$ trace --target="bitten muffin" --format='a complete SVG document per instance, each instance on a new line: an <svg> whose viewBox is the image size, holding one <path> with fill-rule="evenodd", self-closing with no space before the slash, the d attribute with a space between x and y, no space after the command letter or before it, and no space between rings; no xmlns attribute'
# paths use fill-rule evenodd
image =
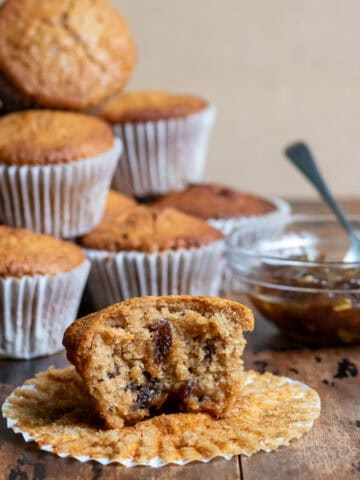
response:
<svg viewBox="0 0 360 480"><path fill-rule="evenodd" d="M18 229L0 225L0 357L27 358L53 353L62 349L61 338L63 331L75 318L89 269L89 264L80 248L74 244L46 235L34 233L24 229Z"/></svg>
<svg viewBox="0 0 360 480"><path fill-rule="evenodd" d="M181 95L155 91L133 91L115 96L96 109L95 113L102 117L113 125L115 133L123 142L125 147L113 180L113 188L122 192L143 198L166 193L172 190L182 190L190 183L202 180L208 141L215 114L214 108L205 100L197 96L189 95Z"/></svg>
<svg viewBox="0 0 360 480"><path fill-rule="evenodd" d="M76 110L87 109L120 91L128 81L136 62L136 49L126 21L106 0L64 0L60 1L46 0L8 0L0 7L0 98L6 112L37 106Z"/></svg>
<svg viewBox="0 0 360 480"><path fill-rule="evenodd" d="M117 161L118 154L121 148L119 140L115 139L111 128L103 121L92 116L68 112L44 110L30 110L0 117L0 216L4 223L18 227L25 227L37 232L47 233L62 237L71 237L85 233L93 228L101 219L110 183Z"/></svg>
<svg viewBox="0 0 360 480"><path fill-rule="evenodd" d="M157 199L153 204L158 206L175 208L188 214L208 221L216 227L223 231L224 234L228 234L232 228L244 225L246 221L250 219L259 222L260 226L262 221L268 219L275 224L277 215L282 218L284 214L288 213L288 207L286 202L276 199L271 201L256 195L250 193L246 193L223 185L206 183L190 185L185 191L179 192L173 192Z"/></svg>
<svg viewBox="0 0 360 480"><path fill-rule="evenodd" d="M253 314L248 308L237 303L217 298L182 296L135 298L116 305L76 321L66 330L63 341L67 351L67 356L82 378L100 413L105 420L108 427L120 427L127 423L134 423L152 414L167 411L207 412L216 417L227 415L241 391L243 368L241 357L245 344L243 330L253 330Z"/></svg>
<svg viewBox="0 0 360 480"><path fill-rule="evenodd" d="M223 235L205 222L172 209L151 208L144 206L138 206L108 220L104 220L90 233L80 238L80 243L92 264L89 280L89 290L97 308L101 308L116 302L136 296L178 294L216 295L219 290L224 259L224 247Z"/></svg>

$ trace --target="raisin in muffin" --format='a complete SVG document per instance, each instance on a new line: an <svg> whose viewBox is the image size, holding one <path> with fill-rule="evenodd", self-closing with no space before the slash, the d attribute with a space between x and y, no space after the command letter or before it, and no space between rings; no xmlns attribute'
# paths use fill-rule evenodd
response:
<svg viewBox="0 0 360 480"><path fill-rule="evenodd" d="M126 21L106 0L64 0L60 1L46 0L7 0L0 8L0 97L5 113L34 106L76 110L87 109L120 91L128 81L136 62L136 49Z"/></svg>
<svg viewBox="0 0 360 480"><path fill-rule="evenodd" d="M92 116L69 112L46 110L29 110L0 117L0 217L4 224L19 227L25 227L37 232L46 233L65 238L69 238L89 232L100 220L104 209L106 198L121 146L119 140L115 138L111 129L105 122Z"/></svg>
<svg viewBox="0 0 360 480"><path fill-rule="evenodd" d="M237 303L217 298L181 296L134 298L78 320L66 330L63 341L67 351L68 358L82 378L100 413L105 420L108 427L121 427L125 424L137 422L153 413L169 410L195 412L206 412L216 417L227 415L241 391L243 370L241 356L245 343L243 331L253 329L253 314L248 308Z"/></svg>
<svg viewBox="0 0 360 480"><path fill-rule="evenodd" d="M93 231L80 238L79 242L92 264L88 285L95 307L100 308L133 297L148 295L187 294L202 295L216 295L219 291L224 261L225 247L222 234L204 221L184 214L173 209L155 208L137 206L115 217L103 220Z"/></svg>
<svg viewBox="0 0 360 480"><path fill-rule="evenodd" d="M202 181L208 140L214 119L215 110L205 99L192 95L180 95L157 91L133 91L115 96L95 110L96 114L102 117L113 125L115 133L124 143L124 152L114 176L113 189L141 198L151 197L155 195L164 194L172 190L183 190L190 182Z"/></svg>
<svg viewBox="0 0 360 480"><path fill-rule="evenodd" d="M14 358L31 358L56 352L62 349L61 338L65 329L76 316L81 296L89 270L89 263L78 246L46 235L34 233L24 229L18 229L0 225L0 356Z"/></svg>
<svg viewBox="0 0 360 480"><path fill-rule="evenodd" d="M289 212L288 204L282 200L277 199L269 200L257 195L240 191L230 187L212 183L203 183L190 185L185 191L179 192L172 192L156 200L155 204L164 207L172 207L194 216L208 221L226 235L234 228L243 226L251 222L257 222L260 229L262 224L271 228L271 225L276 226L278 220L280 222L285 218Z"/></svg>

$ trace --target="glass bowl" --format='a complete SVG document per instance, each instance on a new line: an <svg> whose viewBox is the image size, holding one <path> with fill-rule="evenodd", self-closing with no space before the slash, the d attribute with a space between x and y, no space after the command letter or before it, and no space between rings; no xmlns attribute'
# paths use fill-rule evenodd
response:
<svg viewBox="0 0 360 480"><path fill-rule="evenodd" d="M283 332L301 342L314 345L360 344L360 262L343 262L349 244L347 236L333 217L325 215L292 215L282 231L274 238L259 237L255 227L237 229L228 237L228 262L231 274L226 290L227 297L238 298L244 294L252 305L261 313L264 318L273 323ZM360 231L360 217L350 218Z"/></svg>

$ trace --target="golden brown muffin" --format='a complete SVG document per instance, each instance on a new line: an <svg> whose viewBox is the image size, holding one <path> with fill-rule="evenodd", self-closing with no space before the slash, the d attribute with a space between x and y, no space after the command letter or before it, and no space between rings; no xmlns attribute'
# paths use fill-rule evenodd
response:
<svg viewBox="0 0 360 480"><path fill-rule="evenodd" d="M64 0L60 1L48 0L7 0L0 9L0 71L6 81L16 89L26 102L50 107L79 110L89 108L121 90L127 82L134 68L136 61L136 49L126 21L106 0Z"/></svg>
<svg viewBox="0 0 360 480"><path fill-rule="evenodd" d="M126 211L138 205L136 201L132 198L128 196L124 195L112 190L110 190L108 194L105 208L103 216L103 220L115 217L122 214Z"/></svg>
<svg viewBox="0 0 360 480"><path fill-rule="evenodd" d="M221 233L203 221L189 216L170 208L155 208L139 206L113 218L104 221L91 232L80 239L81 245L87 248L114 252L123 251L159 252L169 249L173 250L203 246L224 238Z"/></svg>
<svg viewBox="0 0 360 480"><path fill-rule="evenodd" d="M172 207L182 211L190 215L204 219L218 219L242 216L262 215L276 210L276 206L270 202L258 196L238 191L229 187L216 184L194 184L184 191L171 193L160 198L154 204L162 207Z"/></svg>
<svg viewBox="0 0 360 480"><path fill-rule="evenodd" d="M20 277L26 275L54 275L61 272L66 272L75 268L85 261L85 256L79 247L72 243L68 242L43 234L37 234L25 229L13 228L5 226L0 226L0 277L7 277L7 276Z"/></svg>
<svg viewBox="0 0 360 480"><path fill-rule="evenodd" d="M170 296L135 298L112 306L76 321L65 331L63 342L67 352L67 356L82 378L100 413L109 427L121 427L125 423L133 423L156 412L184 410L194 412L205 411L216 417L224 415L230 410L241 391L243 370L241 357L245 344L243 330L253 330L253 314L247 307L231 301L213 297Z"/></svg>
<svg viewBox="0 0 360 480"><path fill-rule="evenodd" d="M201 98L190 95L179 95L156 91L133 91L119 94L105 102L105 104L98 108L96 113L111 123L124 123L131 122L131 123L162 120L173 118L183 118L203 110L208 106L208 102Z"/></svg>
<svg viewBox="0 0 360 480"><path fill-rule="evenodd" d="M114 143L114 137L111 127L103 121L94 117L77 113L48 110L30 110L11 114L0 117L0 164L13 165L41 165L67 163L89 157L93 157L110 150Z"/></svg>

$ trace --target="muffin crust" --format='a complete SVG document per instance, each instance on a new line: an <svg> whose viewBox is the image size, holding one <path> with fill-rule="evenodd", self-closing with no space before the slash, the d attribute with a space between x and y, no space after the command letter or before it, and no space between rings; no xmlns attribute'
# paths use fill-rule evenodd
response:
<svg viewBox="0 0 360 480"><path fill-rule="evenodd" d="M107 101L97 110L97 114L111 123L131 123L162 120L174 118L183 118L203 110L208 106L208 102L199 97L188 95L181 95L173 94L157 91L133 91L117 95Z"/></svg>
<svg viewBox="0 0 360 480"><path fill-rule="evenodd" d="M113 190L110 190L107 197L105 209L103 219L107 219L115 217L122 214L126 211L138 205L136 201L132 198L128 196L119 193Z"/></svg>
<svg viewBox="0 0 360 480"><path fill-rule="evenodd" d="M136 62L136 49L126 21L106 0L64 0L60 1L40 0L7 0L0 9L0 69L6 77L27 99L44 106L79 110L91 107L121 90L128 81Z"/></svg>
<svg viewBox="0 0 360 480"><path fill-rule="evenodd" d="M85 261L85 256L79 247L71 243L43 234L37 234L25 229L21 229L4 226L0 226L0 277L20 277L26 275L32 276L37 274L44 275L54 275L58 273L69 271L75 268Z"/></svg>
<svg viewBox="0 0 360 480"><path fill-rule="evenodd" d="M110 126L100 119L90 116L77 113L47 110L30 110L11 114L0 117L0 164L13 165L41 165L67 163L90 157L96 156L109 150L113 146L114 136Z"/></svg>
<svg viewBox="0 0 360 480"><path fill-rule="evenodd" d="M155 203L156 206L176 208L190 215L207 220L212 218L215 219L228 218L240 216L262 215L273 211L277 208L272 203L258 196L238 191L232 188L216 184L194 184L186 190L182 192L174 192L158 199Z"/></svg>
<svg viewBox="0 0 360 480"><path fill-rule="evenodd" d="M128 251L157 252L169 249L174 250L185 248L197 247L214 242L223 238L221 233L203 221L169 208L160 208L139 206L114 218L104 221L91 232L81 238L80 242L85 248L112 251Z"/></svg>

